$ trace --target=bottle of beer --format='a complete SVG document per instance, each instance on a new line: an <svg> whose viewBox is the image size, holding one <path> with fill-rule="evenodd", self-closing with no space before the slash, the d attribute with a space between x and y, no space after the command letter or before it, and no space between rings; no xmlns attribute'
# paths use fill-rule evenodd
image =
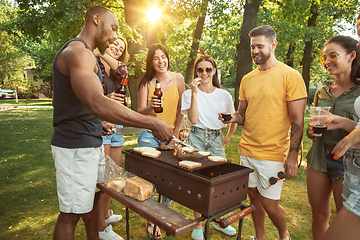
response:
<svg viewBox="0 0 360 240"><path fill-rule="evenodd" d="M119 87L116 88L115 92L118 93L123 94L124 96L124 100L125 98L125 96L127 92L127 87L126 89L128 79L124 78ZM125 101L123 104L125 105Z"/></svg>
<svg viewBox="0 0 360 240"><path fill-rule="evenodd" d="M155 88L154 95L158 97L157 98L161 101L162 95L163 95L161 89L159 80L156 80L156 84ZM162 113L163 111L162 102L160 107L155 107L154 110L155 113Z"/></svg>

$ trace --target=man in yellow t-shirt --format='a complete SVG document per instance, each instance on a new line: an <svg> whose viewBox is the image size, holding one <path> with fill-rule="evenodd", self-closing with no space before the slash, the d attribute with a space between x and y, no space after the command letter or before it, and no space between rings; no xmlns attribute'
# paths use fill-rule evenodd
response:
<svg viewBox="0 0 360 240"><path fill-rule="evenodd" d="M307 93L303 79L299 72L277 60L274 54L277 42L275 30L269 26L261 26L251 30L249 34L251 41L251 55L254 62L259 67L243 77L240 87L239 96L240 102L238 110L232 116L231 122L244 124L242 135L239 146L242 164L255 170L249 176L248 192L251 205L254 205L256 210L252 215L256 233L256 239L265 240L265 230L264 225L265 213L267 213L275 226L278 230L280 239L289 240L290 236L287 230L285 211L279 203L283 180L277 181L272 185L268 180L272 177L278 178L278 172L285 171L286 178L292 178L296 176L298 168L298 152L302 137Z"/></svg>

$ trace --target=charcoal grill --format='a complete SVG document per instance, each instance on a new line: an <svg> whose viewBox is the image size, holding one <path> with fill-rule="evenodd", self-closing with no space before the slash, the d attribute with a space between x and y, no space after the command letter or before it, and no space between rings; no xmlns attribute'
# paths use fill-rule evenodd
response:
<svg viewBox="0 0 360 240"><path fill-rule="evenodd" d="M179 166L179 161L184 160L173 155L174 150L166 151L162 151L161 155L156 158L147 157L131 149L125 151L125 169L130 172L153 183L158 193L171 199L191 209L200 213L205 217L209 217L221 212L241 202L246 199L248 187L248 176L253 170L249 168L229 162L213 162L206 158L201 159L197 162L203 163L201 167L190 169Z"/></svg>

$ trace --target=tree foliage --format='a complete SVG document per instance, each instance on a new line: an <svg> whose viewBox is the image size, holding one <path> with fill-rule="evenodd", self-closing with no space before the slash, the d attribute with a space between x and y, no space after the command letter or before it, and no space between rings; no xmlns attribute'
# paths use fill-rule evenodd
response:
<svg viewBox="0 0 360 240"><path fill-rule="evenodd" d="M15 30L12 26L17 16L16 13L16 8L6 1L1 0L0 5L2 10L0 13L0 79L0 83L9 87L15 87L15 85L19 85L23 81L23 77L13 76L16 72L23 73L25 67L29 67L32 63L32 59L23 49L24 37L26 40L26 36L24 36L19 32ZM7 80L5 85L5 79Z"/></svg>
<svg viewBox="0 0 360 240"><path fill-rule="evenodd" d="M23 68L24 61L16 61L16 59L32 59L39 70L41 78L51 82L52 74L52 62L56 53L65 42L79 33L84 23L85 12L93 5L102 5L111 9L119 19L120 27L120 34L128 40L131 57L129 68L131 77L130 86L132 95L136 95L136 86L144 71L144 61L147 53L146 44L146 33L156 28L158 41L165 45L170 54L171 70L179 72L185 75L187 66L191 58L191 53L198 55L196 43L208 54L213 56L221 72L222 85L226 87L234 87L236 94L242 76L252 69L252 63L248 63L250 56L247 33L252 26L244 17L246 4L254 4L256 0L208 0L205 22L201 34L194 40L195 29L201 14L201 7L205 0L159 0L155 1L137 0L29 0L16 0L17 5L12 6L5 0L0 0L3 10L0 14L1 25L0 30L0 80L9 72ZM337 34L336 29L341 29L344 20L354 25L354 19L357 9L357 0L262 0L259 11L257 25L267 24L273 26L278 34L278 43L276 51L277 58L303 73L308 71L311 81L322 81L329 78L317 60L325 41L331 36ZM157 24L151 25L146 22L146 10L156 3L163 13ZM317 15L313 25L308 25L312 15ZM243 34L243 42L241 45L241 34ZM308 65L308 70L303 67Z"/></svg>

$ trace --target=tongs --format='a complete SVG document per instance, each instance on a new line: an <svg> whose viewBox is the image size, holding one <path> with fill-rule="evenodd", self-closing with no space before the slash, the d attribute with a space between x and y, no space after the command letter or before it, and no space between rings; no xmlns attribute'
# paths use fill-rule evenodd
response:
<svg viewBox="0 0 360 240"><path fill-rule="evenodd" d="M170 140L173 141L174 141L178 144L180 144L189 148L194 151L196 150L194 147L187 143L183 141L182 141L179 139L173 136L174 137Z"/></svg>
<svg viewBox="0 0 360 240"><path fill-rule="evenodd" d="M174 150L174 155L180 157L184 155L184 153L183 146L187 147L194 151L195 151L194 147L191 146L191 145L184 142L175 137L174 136L171 140L170 144L174 147L175 151Z"/></svg>

